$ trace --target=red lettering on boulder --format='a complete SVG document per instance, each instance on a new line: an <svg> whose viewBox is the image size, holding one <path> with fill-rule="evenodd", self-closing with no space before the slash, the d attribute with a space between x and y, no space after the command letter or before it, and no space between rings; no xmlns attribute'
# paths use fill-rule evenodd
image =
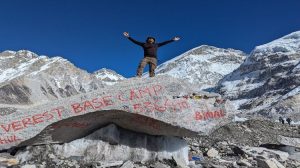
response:
<svg viewBox="0 0 300 168"><path fill-rule="evenodd" d="M153 90L156 96L160 95L158 93L162 90L162 86L158 85L154 85L156 86L153 86Z"/></svg>
<svg viewBox="0 0 300 168"><path fill-rule="evenodd" d="M94 108L97 109L99 109L103 107L104 105L101 101L100 99L96 98L92 100L93 105L94 103ZM97 106L97 104L98 104L98 105Z"/></svg>
<svg viewBox="0 0 300 168"><path fill-rule="evenodd" d="M225 116L224 111L220 109L221 110L219 110L212 112L208 111L206 112L202 112L196 111L194 116L195 120L204 120L213 119L217 119L221 118Z"/></svg>
<svg viewBox="0 0 300 168"><path fill-rule="evenodd" d="M32 117L33 121L35 124L44 122L43 118L45 117L41 114L37 114L33 116ZM24 126L27 125L28 122L27 121L25 125L24 122L23 123ZM23 118L22 122L23 120L24 120ZM29 119L28 121L30 121Z"/></svg>
<svg viewBox="0 0 300 168"><path fill-rule="evenodd" d="M83 107L80 106L80 103L75 103L71 105L74 113L79 113L83 111Z"/></svg>
<svg viewBox="0 0 300 168"><path fill-rule="evenodd" d="M28 118L30 117L22 119L23 126L26 128L27 128L27 125L35 125L34 121L33 123L31 119L33 118Z"/></svg>
<svg viewBox="0 0 300 168"><path fill-rule="evenodd" d="M18 136L14 135L10 135L12 136L1 136L0 139L0 144L7 144L17 142L17 141L21 141L22 140L16 137Z"/></svg>
<svg viewBox="0 0 300 168"><path fill-rule="evenodd" d="M83 104L84 111L85 111L90 108L91 109L95 109L93 105L92 105L90 101L85 101Z"/></svg>
<svg viewBox="0 0 300 168"><path fill-rule="evenodd" d="M12 125L8 124L7 125L1 124L1 127L5 132L9 132L11 128L11 126Z"/></svg>
<svg viewBox="0 0 300 168"><path fill-rule="evenodd" d="M151 97L152 96L151 92L149 88L144 88L146 89L140 89L138 90L140 98L142 98L146 95ZM144 96L144 94L145 94L145 95Z"/></svg>
<svg viewBox="0 0 300 168"><path fill-rule="evenodd" d="M103 102L105 106L107 106L114 105L114 104L111 98L113 97L111 96L105 96L101 99L103 99Z"/></svg>
<svg viewBox="0 0 300 168"><path fill-rule="evenodd" d="M20 130L24 128L22 124L22 122L18 121L14 121L16 122L12 122L11 124L14 131L16 131Z"/></svg>
<svg viewBox="0 0 300 168"><path fill-rule="evenodd" d="M130 95L129 99L132 100L139 99L140 97L136 94L134 90L132 90L134 89L130 90Z"/></svg>

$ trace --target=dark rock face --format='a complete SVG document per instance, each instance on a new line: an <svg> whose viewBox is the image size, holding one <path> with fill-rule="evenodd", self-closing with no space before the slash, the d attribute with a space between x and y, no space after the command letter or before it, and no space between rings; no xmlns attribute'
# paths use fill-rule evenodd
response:
<svg viewBox="0 0 300 168"><path fill-rule="evenodd" d="M31 102L30 97L31 93L30 89L26 86L21 84L20 86L17 82L12 82L8 84L0 87L0 103L5 104L30 104Z"/></svg>
<svg viewBox="0 0 300 168"><path fill-rule="evenodd" d="M15 52L11 51L8 51L0 53L0 95L0 104L9 106L14 104L17 105L30 105L39 104L50 101L92 91L99 88L103 88L104 84L93 75L88 73L85 71L75 67L72 63L60 57L49 58L45 56L39 56L29 51L21 51Z"/></svg>

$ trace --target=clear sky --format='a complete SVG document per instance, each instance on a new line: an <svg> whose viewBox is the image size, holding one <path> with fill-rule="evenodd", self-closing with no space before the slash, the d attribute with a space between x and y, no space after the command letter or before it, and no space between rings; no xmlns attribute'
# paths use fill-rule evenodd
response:
<svg viewBox="0 0 300 168"><path fill-rule="evenodd" d="M61 56L67 59L80 68L92 72L102 68L111 68L127 78L135 75L137 66L143 55L142 49L123 37L122 33L127 30L132 37L143 42L147 36L155 36L158 42L170 39L177 35L181 37L180 41L170 44L159 49L158 55L160 64L190 49L204 44L224 48L232 48L241 50L248 53L257 45L263 44L294 31L300 30L300 0L0 0L0 51L27 49L40 55L55 56Z"/></svg>

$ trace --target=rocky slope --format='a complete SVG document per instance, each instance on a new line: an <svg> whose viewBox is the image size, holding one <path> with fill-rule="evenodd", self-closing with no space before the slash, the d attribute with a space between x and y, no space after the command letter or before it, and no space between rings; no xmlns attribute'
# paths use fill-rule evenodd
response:
<svg viewBox="0 0 300 168"><path fill-rule="evenodd" d="M235 69L243 62L247 55L241 51L232 49L227 49L217 48L212 46L202 45L186 52L158 66L156 70L156 75L169 75L173 77L185 80L198 85L200 89L205 89L215 87L219 80L223 78L226 75L230 73ZM148 76L147 72L144 76Z"/></svg>
<svg viewBox="0 0 300 168"><path fill-rule="evenodd" d="M299 89L300 82L299 78L300 74L299 66L300 60L300 31L297 31L266 44L259 46L254 49L246 60L240 67L220 81L219 92L235 102L237 108L244 111L251 113L250 116L255 115L259 115L267 117L273 117L277 118L278 116L291 117L295 120L300 120L299 111L299 99L300 87Z"/></svg>
<svg viewBox="0 0 300 168"><path fill-rule="evenodd" d="M36 54L26 50L22 50L17 52L13 51L5 51L0 54L0 107L2 108L1 113L8 113L7 108L21 107L25 105L35 105L58 99L67 97L81 93L85 93L100 88L108 84L112 84L118 80L123 80L124 78L112 71L105 69L98 71L93 74L89 74L89 73L76 67L67 60L60 57L54 57L50 58L46 56L39 56ZM6 111L3 107L7 107Z"/></svg>
<svg viewBox="0 0 300 168"><path fill-rule="evenodd" d="M195 157L193 160L205 167L234 167L232 168L249 167L284 168L295 168L300 166L300 130L295 126L291 126L265 120L249 120L245 122L237 122L229 124L217 130L210 135L206 137L187 139L190 145L190 154Z"/></svg>

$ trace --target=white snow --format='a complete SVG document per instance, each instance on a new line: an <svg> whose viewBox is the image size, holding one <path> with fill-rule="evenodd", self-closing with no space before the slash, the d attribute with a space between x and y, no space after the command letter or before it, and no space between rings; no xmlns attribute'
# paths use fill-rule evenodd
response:
<svg viewBox="0 0 300 168"><path fill-rule="evenodd" d="M65 59L60 58L62 57L54 57L50 59L46 56L42 56L38 57L39 60L43 59L41 60L45 61L45 64L40 67L40 69L29 74L30 76L34 76L45 70L48 70L46 69L51 68L51 64L52 64L59 61L64 61Z"/></svg>
<svg viewBox="0 0 300 168"><path fill-rule="evenodd" d="M21 50L17 52L9 52L15 55L13 55L8 56L4 57L0 57L0 61L5 59L18 58L21 54L26 59L18 59L18 60L13 67L1 70L0 71L0 82L4 82L21 76L24 75L34 76L47 69L50 68L52 63L60 61L60 62L67 61L67 60L60 57L56 57L50 58L46 56L42 55L43 56L38 56L34 53L26 50Z"/></svg>
<svg viewBox="0 0 300 168"><path fill-rule="evenodd" d="M222 83L223 89L224 90L228 91L229 92L238 92L240 90L239 87L236 86L240 83L241 83L241 80L235 80L231 81L226 81Z"/></svg>
<svg viewBox="0 0 300 168"><path fill-rule="evenodd" d="M24 62L20 64L20 65L15 68L10 68L5 70L1 72L0 77L0 82L3 82L9 80L13 78L15 78L24 74L29 67L38 60L39 60L39 58L35 58L28 61L29 62Z"/></svg>
<svg viewBox="0 0 300 168"><path fill-rule="evenodd" d="M11 59L11 58L15 58L15 56L5 56L3 57L4 56L0 57L0 60Z"/></svg>
<svg viewBox="0 0 300 168"><path fill-rule="evenodd" d="M209 68L209 71L213 72L218 73L224 76L232 72L240 66L240 64L229 64L223 63L225 64L217 63L212 63Z"/></svg>
<svg viewBox="0 0 300 168"><path fill-rule="evenodd" d="M156 75L168 75L173 77L182 79L192 83L196 83L203 89L214 87L220 78L230 73L239 67L240 63L234 62L237 61L241 62L245 57L244 53L240 51L231 49L226 49L218 48L210 46L202 45L204 46L197 47L182 54L158 66L156 70ZM227 61L227 57L235 57L234 59L235 61ZM148 72L143 74L143 77L147 77L149 76Z"/></svg>
<svg viewBox="0 0 300 168"><path fill-rule="evenodd" d="M103 79L102 80L106 78L113 80L120 80L120 77L112 74L106 73L107 74L101 73L103 74L98 74L95 76L99 79Z"/></svg>
<svg viewBox="0 0 300 168"><path fill-rule="evenodd" d="M236 100L231 100L231 102L235 110L238 110L241 105L251 100L252 99L240 99Z"/></svg>
<svg viewBox="0 0 300 168"><path fill-rule="evenodd" d="M281 99L285 99L292 96L296 95L300 93L300 86L299 86L295 88L286 94L281 97Z"/></svg>
<svg viewBox="0 0 300 168"><path fill-rule="evenodd" d="M271 53L278 53L293 54L300 51L300 31L297 31L275 40L269 43L258 46L255 48L251 55L253 55L253 54L262 56Z"/></svg>
<svg viewBox="0 0 300 168"><path fill-rule="evenodd" d="M237 116L234 116L234 117L233 121L236 122L244 122L248 120L247 118L241 118Z"/></svg>
<svg viewBox="0 0 300 168"><path fill-rule="evenodd" d="M1 53L7 53L12 55L16 54L16 51L6 50Z"/></svg>
<svg viewBox="0 0 300 168"><path fill-rule="evenodd" d="M298 61L298 63L294 68L292 71L294 73L300 72L300 63Z"/></svg>
<svg viewBox="0 0 300 168"><path fill-rule="evenodd" d="M96 78L102 80L105 84L109 85L113 85L117 83L116 82L127 79L122 76L118 74L114 71L109 69L103 68L99 70L93 73Z"/></svg>

